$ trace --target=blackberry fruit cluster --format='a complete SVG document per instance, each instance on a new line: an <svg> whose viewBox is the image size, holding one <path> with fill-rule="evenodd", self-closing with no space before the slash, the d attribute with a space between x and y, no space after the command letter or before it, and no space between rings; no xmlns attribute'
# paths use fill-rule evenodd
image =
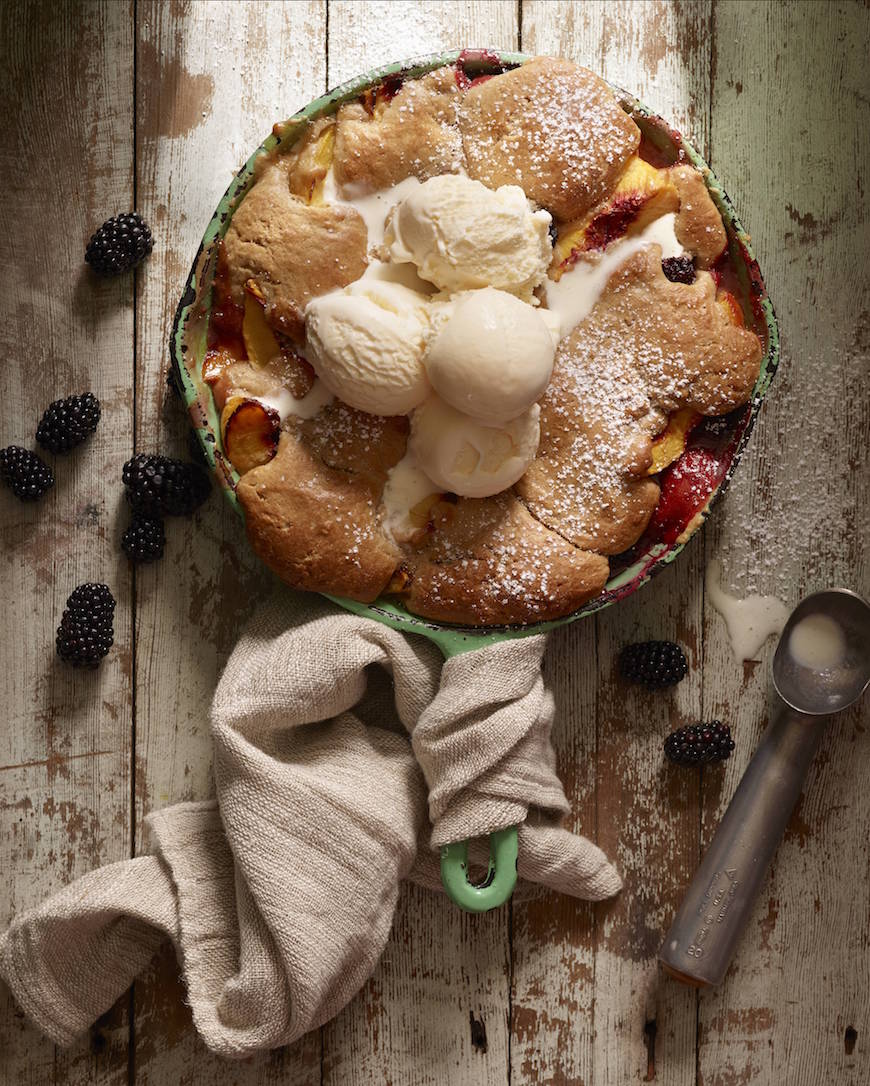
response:
<svg viewBox="0 0 870 1086"><path fill-rule="evenodd" d="M205 501L210 491L210 482L205 472L197 465L162 456L149 454L139 454L123 464L123 482L127 490L127 498L134 511L154 517L190 515Z"/></svg>
<svg viewBox="0 0 870 1086"><path fill-rule="evenodd" d="M679 256L662 259L662 269L665 276L671 282L686 284L691 284L695 281L696 275L693 258L685 256Z"/></svg>
<svg viewBox="0 0 870 1086"><path fill-rule="evenodd" d="M0 478L21 501L35 501L44 495L54 484L54 476L50 467L35 453L18 446L13 445L0 450Z"/></svg>
<svg viewBox="0 0 870 1086"><path fill-rule="evenodd" d="M707 723L701 723L680 728L669 735L664 742L664 753L669 760L678 765L691 766L706 764L727 760L735 746L728 726L717 720Z"/></svg>
<svg viewBox="0 0 870 1086"><path fill-rule="evenodd" d="M69 597L57 632L56 643L57 656L75 668L95 669L109 652L114 640L113 620L115 607L115 600L106 584L86 583L77 587Z"/></svg>
<svg viewBox="0 0 870 1086"><path fill-rule="evenodd" d="M619 662L622 676L629 681L639 683L651 689L660 689L674 685L684 678L688 670L688 663L680 646L671 641L650 641L626 646L622 651Z"/></svg>
<svg viewBox="0 0 870 1086"><path fill-rule="evenodd" d="M163 555L165 543L165 533L162 519L134 513L133 521L122 536L121 547L131 562L144 564L159 560Z"/></svg>
<svg viewBox="0 0 870 1086"><path fill-rule="evenodd" d="M138 213L130 212L107 219L92 236L87 246L85 260L98 276L117 276L135 267L153 250L153 239L150 229Z"/></svg>
<svg viewBox="0 0 870 1086"><path fill-rule="evenodd" d="M36 432L36 440L45 449L55 454L68 452L82 443L96 430L101 416L101 408L99 400L91 393L80 395L54 401L44 412Z"/></svg>

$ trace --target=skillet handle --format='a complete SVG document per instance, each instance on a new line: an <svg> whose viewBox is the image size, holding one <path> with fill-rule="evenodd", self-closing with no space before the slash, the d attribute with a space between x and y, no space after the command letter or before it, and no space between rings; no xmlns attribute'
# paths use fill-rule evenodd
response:
<svg viewBox="0 0 870 1086"><path fill-rule="evenodd" d="M449 898L464 911L481 913L498 908L509 900L517 882L518 826L511 826L489 835L489 860L487 873L482 883L475 885L468 879L468 840L452 843L442 847L440 857L442 883ZM446 659L523 634L509 635L488 633L472 634L444 627L429 628L424 633L437 644Z"/></svg>
<svg viewBox="0 0 870 1086"><path fill-rule="evenodd" d="M475 885L468 881L468 840L445 845L441 850L441 872L442 882L449 897L463 910L476 913L482 913L499 907L509 900L517 880L518 832L516 825L490 834L489 840L489 861L487 873L482 883Z"/></svg>

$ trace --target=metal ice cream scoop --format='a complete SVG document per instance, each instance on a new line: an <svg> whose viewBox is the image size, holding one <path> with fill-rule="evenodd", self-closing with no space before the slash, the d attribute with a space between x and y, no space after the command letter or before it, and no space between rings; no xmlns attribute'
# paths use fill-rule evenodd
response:
<svg viewBox="0 0 870 1086"><path fill-rule="evenodd" d="M658 958L666 971L676 979L698 987L715 986L723 979L773 856L779 844L824 731L827 718L858 701L870 682L870 604L850 590L834 589L809 595L793 611L780 637L771 670L779 708L772 724L768 727L722 819L666 937Z"/></svg>

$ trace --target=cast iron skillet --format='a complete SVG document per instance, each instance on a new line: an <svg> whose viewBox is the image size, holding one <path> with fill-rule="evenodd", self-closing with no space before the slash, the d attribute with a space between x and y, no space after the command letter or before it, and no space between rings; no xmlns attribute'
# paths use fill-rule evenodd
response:
<svg viewBox="0 0 870 1086"><path fill-rule="evenodd" d="M767 348L750 402L728 416L705 421L693 431L682 457L662 473L662 499L647 532L630 551L611 560L611 576L601 594L565 618L528 625L481 629L437 623L413 615L396 600L383 598L369 604L329 595L337 605L406 632L428 637L438 645L446 658L496 642L543 632L592 614L628 596L676 559L728 485L779 361L779 338L775 316L746 234L717 178L691 145L637 99L616 87L612 88L661 157L662 166L682 158L698 168L722 216L729 237L728 288L739 298L747 325L757 330ZM380 67L327 93L275 128L239 171L208 224L175 316L170 341L174 372L205 455L230 501L241 514L234 490L239 477L222 451L219 418L210 388L201 378L219 244L238 205L254 181L256 161L277 149L289 150L310 122L335 112L340 104L389 79L416 77L447 64L455 64L467 80L498 73L531 59L526 55L485 50L456 50ZM442 876L446 890L460 907L479 912L499 906L509 898L516 880L517 830L514 826L491 835L489 870L483 883L474 887L467 879L467 841L449 845L441 851Z"/></svg>

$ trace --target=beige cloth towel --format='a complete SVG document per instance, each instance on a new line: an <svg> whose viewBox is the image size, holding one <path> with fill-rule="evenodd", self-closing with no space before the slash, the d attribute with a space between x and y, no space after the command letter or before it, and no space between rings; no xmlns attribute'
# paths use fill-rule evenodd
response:
<svg viewBox="0 0 870 1086"><path fill-rule="evenodd" d="M491 646L443 663L436 647L364 618L337 612L323 600L282 598L254 620L239 642L219 683L212 710L217 801L177 804L147 819L154 854L96 869L18 919L0 940L0 973L25 1011L56 1042L67 1045L113 1004L169 935L179 955L195 1024L209 1048L232 1058L289 1043L334 1016L356 993L374 969L389 935L402 878L438 886L438 854L429 847L520 823L520 877L581 897L603 899L620 889L619 877L598 848L557 824L569 807L556 777L549 736L554 704L539 675L545 639L537 637Z"/></svg>

